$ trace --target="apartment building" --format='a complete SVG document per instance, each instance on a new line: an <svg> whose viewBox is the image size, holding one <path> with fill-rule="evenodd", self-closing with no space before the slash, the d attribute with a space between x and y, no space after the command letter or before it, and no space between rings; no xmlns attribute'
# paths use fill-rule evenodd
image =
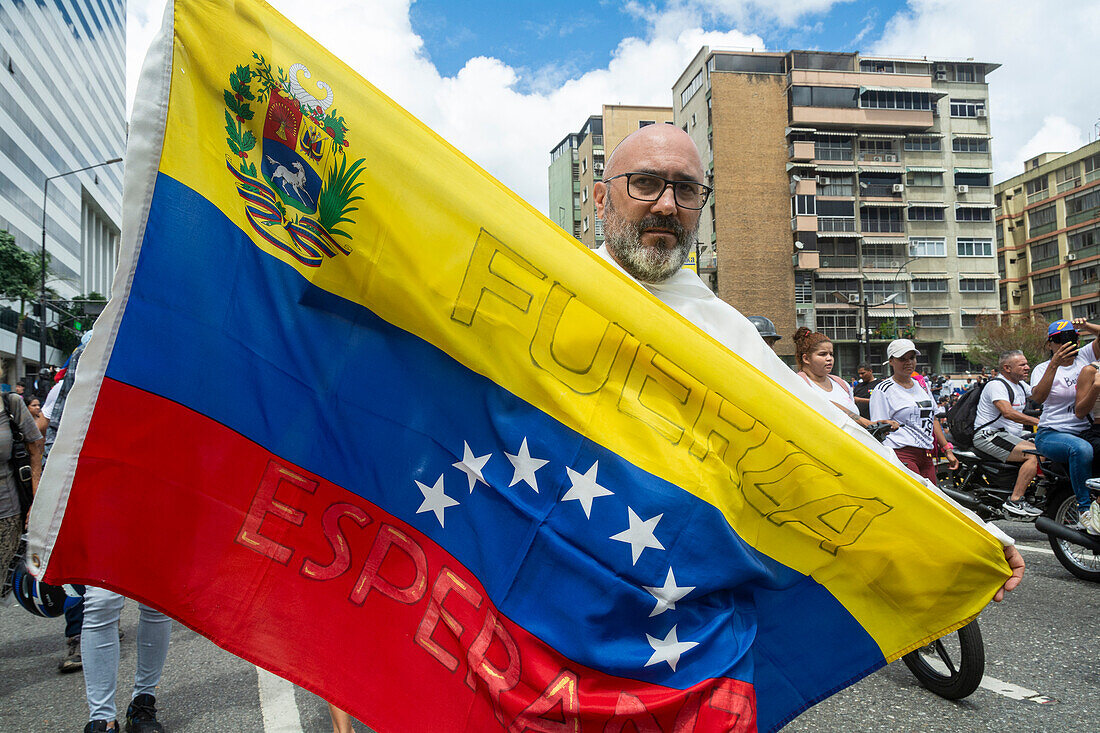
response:
<svg viewBox="0 0 1100 733"><path fill-rule="evenodd" d="M659 107L620 105L602 105L602 115L588 117L578 133L569 133L551 152L551 161L548 172L549 184L549 217L591 248L598 248L603 242L602 220L597 219L593 197L593 184L602 179L605 157L631 132L649 124L672 123L672 111L671 107Z"/></svg>
<svg viewBox="0 0 1100 733"><path fill-rule="evenodd" d="M1069 153L1044 153L1025 162L1023 173L995 185L997 255L1000 278L1000 310L1011 316L1029 316L1048 321L1080 317L1095 321L1100 318L1100 139Z"/></svg>
<svg viewBox="0 0 1100 733"><path fill-rule="evenodd" d="M896 335L914 338L921 350L920 364L954 372L969 367L963 356L977 318L998 313L987 75L999 65L972 61L870 57L854 53L713 51L704 46L673 86L674 122L691 135L702 152L709 182L716 190L701 219L699 270L718 295L747 315L767 315L785 337L777 346L781 356L794 355L790 335L800 324L825 332L836 342L839 372L849 376L860 359L883 362L886 343Z"/></svg>
<svg viewBox="0 0 1100 733"><path fill-rule="evenodd" d="M37 255L44 243L50 256L50 284L63 298L96 291L109 296L117 255L121 215L123 165L118 163L75 172L122 156L125 146L125 0L51 0L47 2L0 2L0 228L10 232L19 246ZM11 383L25 375L14 372L18 304L0 302L0 382ZM24 373L36 373L39 357L41 327L37 318L30 318L23 343ZM58 365L68 356L51 347L46 358Z"/></svg>

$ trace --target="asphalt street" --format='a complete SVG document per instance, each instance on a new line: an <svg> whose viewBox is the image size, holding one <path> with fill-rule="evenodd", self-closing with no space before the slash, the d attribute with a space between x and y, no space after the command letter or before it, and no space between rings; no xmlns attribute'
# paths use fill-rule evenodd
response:
<svg viewBox="0 0 1100 733"><path fill-rule="evenodd" d="M1051 555L1045 537L1030 526L1004 522L1000 525L1018 540L1028 566L1024 584L1003 603L990 606L980 617L987 661L984 685L964 701L946 701L926 691L899 661L812 708L783 729L788 733L870 731L938 732L973 731L1038 731L1095 732L1100 726L1100 656L1097 652L1097 622L1100 617L1100 586L1073 578ZM210 731L255 731L259 733L331 732L325 703L316 696L293 687L222 650L189 629L176 625L158 699L168 733L204 733ZM80 731L87 716L82 674L59 675L56 666L63 647L63 621L39 619L14 606L0 609L0 717L7 731ZM118 706L124 712L134 672L137 616L136 604L128 602L123 614L122 657ZM356 731L371 730L357 723Z"/></svg>

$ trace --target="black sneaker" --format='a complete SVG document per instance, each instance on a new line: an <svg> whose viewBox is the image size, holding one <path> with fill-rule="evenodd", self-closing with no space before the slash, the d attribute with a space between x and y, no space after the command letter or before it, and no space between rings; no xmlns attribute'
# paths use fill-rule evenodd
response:
<svg viewBox="0 0 1100 733"><path fill-rule="evenodd" d="M59 661L59 672L66 673L77 671L82 669L82 661L80 641L80 634L67 638L67 648L66 655Z"/></svg>
<svg viewBox="0 0 1100 733"><path fill-rule="evenodd" d="M163 733L164 728L156 719L155 696L148 694L140 694L133 699L127 709L125 727L126 733Z"/></svg>
<svg viewBox="0 0 1100 733"><path fill-rule="evenodd" d="M112 730L118 731L117 721L95 720L87 723L84 729L84 733L94 733ZM108 727L109 722L114 722L115 726L113 729Z"/></svg>
<svg viewBox="0 0 1100 733"><path fill-rule="evenodd" d="M1035 507L1022 498L1021 500L1008 500L1003 505L1003 509L1007 512L1016 516L1033 518L1041 515L1042 511Z"/></svg>

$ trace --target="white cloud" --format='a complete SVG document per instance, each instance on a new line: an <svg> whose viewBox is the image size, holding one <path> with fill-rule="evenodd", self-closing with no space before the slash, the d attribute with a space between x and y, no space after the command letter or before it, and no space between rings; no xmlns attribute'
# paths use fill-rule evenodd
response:
<svg viewBox="0 0 1100 733"><path fill-rule="evenodd" d="M1048 3L1031 0L910 0L907 9L889 21L882 37L873 47L875 53L966 58L1003 64L989 76L990 106L995 181L1021 173L1023 160L1040 152L1071 150L1087 141L1083 131L1091 126L1100 112L1095 102L1100 96L1100 81L1090 60L1095 54L1096 39L1100 37L1100 2L1094 0Z"/></svg>
<svg viewBox="0 0 1100 733"><path fill-rule="evenodd" d="M603 103L671 105L671 85L701 46L764 48L762 38L737 31L711 32L684 24L692 16L678 7L650 14L650 30L646 38L624 38L605 67L591 70L550 88L543 80L554 72L531 71L532 83L521 85L520 71L495 58L472 57L455 76L443 77L428 58L409 20L409 0L390 0L362 3L357 0L330 0L322 5L313 0L276 0L275 7L331 51L541 211L547 210L547 171L550 149L592 114L598 114ZM164 0L130 1L129 70L133 79L158 22Z"/></svg>

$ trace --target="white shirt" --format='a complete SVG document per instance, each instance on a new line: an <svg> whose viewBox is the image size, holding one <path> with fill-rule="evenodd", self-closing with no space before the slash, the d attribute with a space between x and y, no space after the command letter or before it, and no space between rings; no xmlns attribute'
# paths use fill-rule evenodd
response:
<svg viewBox="0 0 1100 733"><path fill-rule="evenodd" d="M60 392L64 380L59 380L51 389L48 394L45 402L41 407L42 414L48 420L52 419L52 413Z"/></svg>
<svg viewBox="0 0 1100 733"><path fill-rule="evenodd" d="M846 382L830 375L829 382L831 389L826 390L816 382L806 376L802 378L811 388L819 393L827 400L854 414L859 414L850 385Z"/></svg>
<svg viewBox="0 0 1100 733"><path fill-rule="evenodd" d="M913 378L911 387L906 388L897 383L893 378L886 378L872 392L870 400L870 413L872 421L891 419L897 421L901 426L898 430L888 434L882 443L893 448L913 447L929 450L934 446L933 419L935 402L930 392Z"/></svg>
<svg viewBox="0 0 1100 733"><path fill-rule="evenodd" d="M1016 436L1023 436L1024 426L1003 416L993 403L997 401L1008 401L1015 410L1022 411L1031 392L1030 386L1024 382L1014 383L1003 377L988 380L979 398L974 424L975 430L995 430L1002 429ZM1006 383L1012 388L1006 387Z"/></svg>
<svg viewBox="0 0 1100 733"><path fill-rule="evenodd" d="M630 276L614 259L605 244L594 252L620 272L701 329L752 366L822 414L869 449L894 465L904 469L893 451L887 450L857 423L808 387L775 353L763 340L751 322L732 306L717 297L694 272L683 268L667 280L659 284L641 283ZM922 478L923 485L937 493L1006 546L1014 545L1014 540L993 524L984 522L973 513L945 495L933 484Z"/></svg>
<svg viewBox="0 0 1100 733"><path fill-rule="evenodd" d="M1049 394L1044 402L1039 424L1039 429L1048 428L1058 431L1079 434L1090 426L1088 418L1077 418L1074 413L1074 406L1076 398L1076 385L1079 373L1085 365L1097 359L1096 345L1099 339L1078 350L1075 360L1071 365L1058 368ZM1033 389L1040 381L1050 365L1049 360L1037 366L1031 373L1031 385Z"/></svg>

